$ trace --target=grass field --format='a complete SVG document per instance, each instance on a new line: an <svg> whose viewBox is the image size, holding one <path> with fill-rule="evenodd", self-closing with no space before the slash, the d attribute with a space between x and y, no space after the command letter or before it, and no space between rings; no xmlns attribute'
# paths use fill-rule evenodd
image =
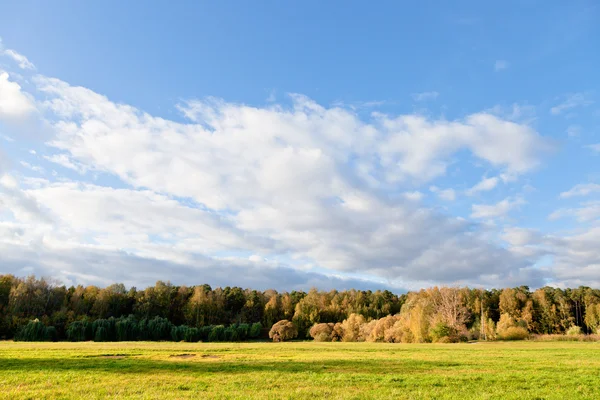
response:
<svg viewBox="0 0 600 400"><path fill-rule="evenodd" d="M120 343L24 343L0 342L0 397L13 399L70 398L124 398L161 399L202 398L311 399L318 398L337 399L366 398L463 399L467 398L550 399L600 398L600 343L536 342L407 345L363 343L317 343L309 342L287 343L158 343L142 342Z"/></svg>

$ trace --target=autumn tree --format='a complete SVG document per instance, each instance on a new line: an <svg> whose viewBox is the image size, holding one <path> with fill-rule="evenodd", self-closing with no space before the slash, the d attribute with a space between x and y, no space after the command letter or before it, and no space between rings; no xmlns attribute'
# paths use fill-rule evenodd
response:
<svg viewBox="0 0 600 400"><path fill-rule="evenodd" d="M283 320L274 324L269 332L269 336L274 342L278 342L290 340L295 339L298 335L298 330L295 324L288 320Z"/></svg>

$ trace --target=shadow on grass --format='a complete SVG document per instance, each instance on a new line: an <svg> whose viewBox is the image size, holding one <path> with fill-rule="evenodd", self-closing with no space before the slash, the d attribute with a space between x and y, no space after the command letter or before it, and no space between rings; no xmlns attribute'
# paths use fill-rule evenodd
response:
<svg viewBox="0 0 600 400"><path fill-rule="evenodd" d="M390 361L354 360L331 360L310 362L286 360L261 361L241 360L217 360L209 362L196 362L185 360L170 361L164 360L156 360L132 356L119 358L85 357L78 358L0 358L0 372L18 371L22 373L46 371L66 372L71 371L87 371L125 373L176 372L180 371L193 374L216 373L239 374L255 372L302 373L322 373L327 372L376 374L428 372L432 370L469 368L469 364L463 363L436 361L428 361L403 359Z"/></svg>

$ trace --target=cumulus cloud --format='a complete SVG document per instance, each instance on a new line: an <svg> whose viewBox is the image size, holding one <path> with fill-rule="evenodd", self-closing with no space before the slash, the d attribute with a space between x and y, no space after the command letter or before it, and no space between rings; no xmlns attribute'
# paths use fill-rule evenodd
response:
<svg viewBox="0 0 600 400"><path fill-rule="evenodd" d="M569 235L545 238L546 244L552 248L553 262L552 267L545 271L552 280L559 283L564 287L577 287L582 285L594 287L600 286L599 272L600 270L600 253L598 250L598 244L600 240L600 226L596 225L589 228Z"/></svg>
<svg viewBox="0 0 600 400"><path fill-rule="evenodd" d="M429 92L414 93L412 96L415 101L423 101L436 100L439 95L440 94L436 91L427 91Z"/></svg>
<svg viewBox="0 0 600 400"><path fill-rule="evenodd" d="M566 111L579 107L587 106L593 104L593 102L590 98L589 94L585 93L576 93L566 96L564 101L551 108L551 114L558 115Z"/></svg>
<svg viewBox="0 0 600 400"><path fill-rule="evenodd" d="M303 96L293 94L289 108L275 103L263 108L234 104L217 99L196 100L183 103L178 107L189 122L183 123L156 117L125 104L118 104L93 91L50 78L37 77L35 83L46 99L38 105L51 119L56 135L47 144L59 152L45 159L84 174L91 169L119 182L120 189L83 183L28 178L3 192L13 219L2 222L4 247L11 245L13 257L35 242L42 253L52 252L51 262L37 263L38 268L101 277L97 261L89 268L69 264L75 252L105 253L118 267L124 282L134 280L148 261L158 276L160 269L176 265L183 271L194 271L196 265L227 265L229 276L251 264L255 279L269 282L269 263L281 267L285 273L304 282L337 274L367 274L402 288L411 282L450 283L512 282L532 276L530 260L497 245L479 232L484 228L466 220L445 215L420 205L422 193L410 188L444 175L455 154L466 150L483 163L508 176L517 176L537 167L549 143L532 128L483 112L452 121L415 115L389 116L378 114L366 121L348 109L322 106ZM46 222L39 225L18 210L21 199L29 199L33 210L45 216ZM474 208L475 218L499 216L502 212ZM453 188L437 191L441 197L451 201L457 196ZM122 255L133 264L128 268L113 259ZM508 210L520 201L511 199ZM310 279L298 271L314 274Z"/></svg>
<svg viewBox="0 0 600 400"><path fill-rule="evenodd" d="M420 201L424 196L424 195L422 192L418 191L412 191L410 192L406 192L404 193L404 197L410 200L416 201Z"/></svg>
<svg viewBox="0 0 600 400"><path fill-rule="evenodd" d="M522 205L526 202L521 198L512 198L508 197L497 203L492 205L478 204L473 204L472 209L471 218L495 218L502 217L508 214L509 212Z"/></svg>
<svg viewBox="0 0 600 400"><path fill-rule="evenodd" d="M586 184L578 184L576 185L568 191L560 193L560 198L568 198L578 196L586 196L593 193L600 192L600 184L592 183L588 183Z"/></svg>
<svg viewBox="0 0 600 400"><path fill-rule="evenodd" d="M466 194L470 196L474 195L480 192L493 190L499 182L499 178L497 177L486 178L484 177L481 181L466 191Z"/></svg>
<svg viewBox="0 0 600 400"><path fill-rule="evenodd" d="M144 283L167 276L176 280L185 274L202 276L203 281L222 283L233 276L245 277L245 286L265 287L274 282L273 274L285 274L278 278L285 287L307 288L309 284L342 286L375 287L377 281L345 278L317 269L297 268L292 259L286 267L278 260L278 254L292 254L300 264L310 259L332 271L355 273L371 273L374 279L378 276L391 287L404 287L412 281L447 282L479 282L483 279L511 279L529 266L508 252L478 238L465 221L446 217L424 209L377 204L375 208L364 208L366 199L355 199L350 208L357 211L346 215L345 205L328 210L332 215L322 220L300 213L296 219L277 214L260 216L250 213L239 216L226 216L146 190L118 189L74 182L51 182L44 179L27 179L21 183L5 174L0 185L0 201L14 218L0 221L0 246L3 250L3 265L11 272L22 274L26 265L32 268L30 272L59 276L71 280L102 283L102 279L139 283L142 275ZM233 249L251 254L268 254L270 259L221 255ZM378 208L382 210L374 217L368 216ZM29 260L33 250L39 256Z"/></svg>
<svg viewBox="0 0 600 400"><path fill-rule="evenodd" d="M21 69L30 70L34 70L35 68L34 64L29 61L24 55L20 54L13 50L9 49L5 50L4 50L3 54L7 56L17 63L17 64Z"/></svg>
<svg viewBox="0 0 600 400"><path fill-rule="evenodd" d="M454 201L456 198L456 194L455 190L450 188L448 189L441 189L435 186L431 186L430 189L431 192L436 194L440 199L448 201Z"/></svg>
<svg viewBox="0 0 600 400"><path fill-rule="evenodd" d="M550 214L549 219L554 220L565 217L570 216L574 217L580 222L587 222L595 220L600 218L600 201L590 201L588 202L583 202L580 206L571 208L564 208L557 210Z"/></svg>
<svg viewBox="0 0 600 400"><path fill-rule="evenodd" d="M71 160L69 156L65 154L55 154L50 156L42 156L46 160L59 165L65 168L73 170L81 174L85 174L88 170L86 166L79 163L75 161Z"/></svg>
<svg viewBox="0 0 600 400"><path fill-rule="evenodd" d="M16 82L9 80L9 74L0 70L0 120L5 119L11 121L23 119L35 112L36 108L33 100L21 90L21 86Z"/></svg>

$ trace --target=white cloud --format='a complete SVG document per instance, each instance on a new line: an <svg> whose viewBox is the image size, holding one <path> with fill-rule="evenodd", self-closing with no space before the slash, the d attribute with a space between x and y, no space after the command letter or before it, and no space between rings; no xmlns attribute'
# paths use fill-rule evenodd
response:
<svg viewBox="0 0 600 400"><path fill-rule="evenodd" d="M436 100L439 95L440 94L436 91L431 91L427 92L415 93L412 96L415 101L423 101Z"/></svg>
<svg viewBox="0 0 600 400"><path fill-rule="evenodd" d="M596 220L600 217L600 201L590 201L588 202L583 202L580 207L568 208L564 208L557 210L550 214L548 218L551 220L555 220L561 218L570 216L576 218L580 222L587 222L591 221Z"/></svg>
<svg viewBox="0 0 600 400"><path fill-rule="evenodd" d="M493 205L475 204L472 205L472 211L471 218L495 218L502 217L506 215L511 211L521 205L526 204L524 200L520 198L511 198L509 197Z"/></svg>
<svg viewBox="0 0 600 400"><path fill-rule="evenodd" d="M572 188L568 191L560 193L560 198L568 198L578 196L586 196L592 193L600 192L600 184L592 183L588 183L586 184L578 184Z"/></svg>
<svg viewBox="0 0 600 400"><path fill-rule="evenodd" d="M497 60L494 65L494 70L497 71L503 70L508 68L509 64L506 60Z"/></svg>
<svg viewBox="0 0 600 400"><path fill-rule="evenodd" d="M98 281L107 276L111 279L140 284L140 271L144 282L164 278L166 274L177 281L181 273L200 274L212 283L224 279L251 274L244 286L264 287L273 273L283 273L301 287L308 287L307 276L312 276L312 285L324 286L329 278L316 274L309 275L281 267L280 263L251 256L258 254L271 254L274 261L281 252L307 256L333 270L354 272L369 272L392 281L474 282L491 274L501 280L509 278L528 266L508 253L474 236L464 221L444 217L423 209L385 205L377 202L364 209L352 207L347 211L344 207L323 209L329 217L300 213L297 217L283 214L281 210L272 209L261 216L251 211L239 216L220 216L210 211L184 205L174 199L146 190L119 189L69 182L51 182L41 179L26 179L24 186L10 176L5 176L0 187L0 200L14 216L14 221L0 220L0 248L5 272L16 272L28 259L34 273L65 277L81 281L82 273ZM219 252L232 250L248 252L246 257L218 256ZM369 282L348 281L348 285L366 286ZM279 287L289 287L292 282L281 281ZM31 250L42 256L31 258ZM343 283L336 280L338 289Z"/></svg>
<svg viewBox="0 0 600 400"><path fill-rule="evenodd" d="M410 192L406 192L403 194L405 198L406 198L413 201L421 201L424 196L424 194L422 192L418 191L412 191Z"/></svg>
<svg viewBox="0 0 600 400"><path fill-rule="evenodd" d="M11 49L6 49L8 50L4 50L3 54L9 57L14 60L21 69L32 70L36 69L35 68L34 64L32 63L24 56Z"/></svg>
<svg viewBox="0 0 600 400"><path fill-rule="evenodd" d="M9 73L0 71L0 119L16 120L24 118L33 113L36 109L33 100L27 95L22 92L21 87L18 83L9 80Z"/></svg>
<svg viewBox="0 0 600 400"><path fill-rule="evenodd" d="M598 244L600 241L600 226L596 225L588 229L582 230L572 234L560 237L546 237L543 243L552 250L553 262L551 266L544 271L553 281L559 282L562 287L577 287L582 285L594 287L600 286L600 281L598 273L600 269L600 253L598 250Z"/></svg>
<svg viewBox="0 0 600 400"><path fill-rule="evenodd" d="M56 154L51 156L42 156L47 160L68 169L71 169L83 175L88 171L88 168L84 165L75 161L71 160L68 155L64 154Z"/></svg>
<svg viewBox="0 0 600 400"><path fill-rule="evenodd" d="M514 246L525 246L539 241L540 234L535 230L517 227L505 227L502 235L502 239Z"/></svg>
<svg viewBox="0 0 600 400"><path fill-rule="evenodd" d="M499 182L499 178L497 177L486 178L484 177L481 181L466 191L467 195L471 196L477 193L485 191L489 191L495 188Z"/></svg>
<svg viewBox="0 0 600 400"><path fill-rule="evenodd" d="M35 165L33 165L24 161L20 161L20 163L22 166L31 170L38 173L43 174L45 173L45 171L42 167Z"/></svg>
<svg viewBox="0 0 600 400"><path fill-rule="evenodd" d="M449 217L419 205L422 193L406 191L444 174L458 152L467 151L487 165L517 176L537 166L547 143L534 129L487 113L472 114L459 121L436 120L417 115L377 116L367 122L345 108L326 108L302 96L294 95L291 108L276 104L260 108L228 103L217 99L187 102L179 107L190 123L182 123L158 118L123 104L116 104L94 92L53 79L38 77L35 82L47 99L42 106L47 115L51 115L56 135L48 144L62 152L46 159L81 172L91 170L116 176L127 189L115 189L70 182L53 183L42 180L28 180L21 192L35 200L51 222L47 229L18 217L5 229L22 231L21 236L9 238L21 248L31 242L42 243L43 252L105 251L112 255L126 253L138 260L153 260L187 266L201 258L207 262L222 258L219 252L242 252L246 264L253 253L274 260L285 259L288 266L313 264L324 270L363 273L398 282L509 282L526 273L529 262L490 242L479 231L484 228L460 218ZM437 193L450 201L457 195L452 188ZM390 198L388 190L398 190L404 195ZM69 265L70 273L82 272ZM132 267L131 277L140 272Z"/></svg>
<svg viewBox="0 0 600 400"><path fill-rule="evenodd" d="M435 186L431 186L430 189L431 192L436 194L440 199L448 201L454 201L456 198L456 194L455 190L450 188L448 189L441 189Z"/></svg>
<svg viewBox="0 0 600 400"><path fill-rule="evenodd" d="M596 153L600 153L600 143L596 143L598 144L593 144L585 146L585 147L590 149L594 152Z"/></svg>
<svg viewBox="0 0 600 400"><path fill-rule="evenodd" d="M551 108L551 114L558 115L565 111L570 110L574 108L591 105L593 102L589 97L588 93L575 93L567 96L565 100L561 103Z"/></svg>
<svg viewBox="0 0 600 400"><path fill-rule="evenodd" d="M155 178L148 163L166 163L165 167L178 176L177 167L196 171L203 182L214 187L248 162L258 168L240 171L245 177L239 184L258 178L250 175L265 169L268 162L310 162L318 176L317 168L329 168L343 161L350 151L360 156L354 171L363 180L379 185L410 179L425 181L444 174L451 155L464 148L496 167L505 167L509 172L523 173L538 165L541 152L548 148L547 143L529 127L502 120L489 114L472 114L463 122L429 121L422 116L378 117L374 124L365 124L352 113L339 108L327 109L301 96L296 96L293 110L284 110L277 106L263 109L224 103L218 100L196 101L180 107L188 118L202 123L195 125L180 124L142 114L128 106L117 105L86 89L73 87L56 80L42 80L39 88L55 98L46 105L66 120L56 126L61 132L54 145L70 152L73 158L117 174L129 182L146 186ZM181 178L172 182L161 180L162 189L184 196L194 195L192 187L200 187L197 183L190 185ZM213 207L223 200L202 198L202 202ZM171 160L170 154L181 152L191 154ZM163 145L167 146L160 152L153 150ZM239 154L252 147L255 152ZM271 159L263 159L262 154L271 154ZM208 192L203 191L197 194L206 197ZM134 128L134 134L124 133ZM379 172L375 161L384 171ZM221 169L212 167L222 164ZM161 136L155 132L166 132ZM81 117L82 123L75 122Z"/></svg>

